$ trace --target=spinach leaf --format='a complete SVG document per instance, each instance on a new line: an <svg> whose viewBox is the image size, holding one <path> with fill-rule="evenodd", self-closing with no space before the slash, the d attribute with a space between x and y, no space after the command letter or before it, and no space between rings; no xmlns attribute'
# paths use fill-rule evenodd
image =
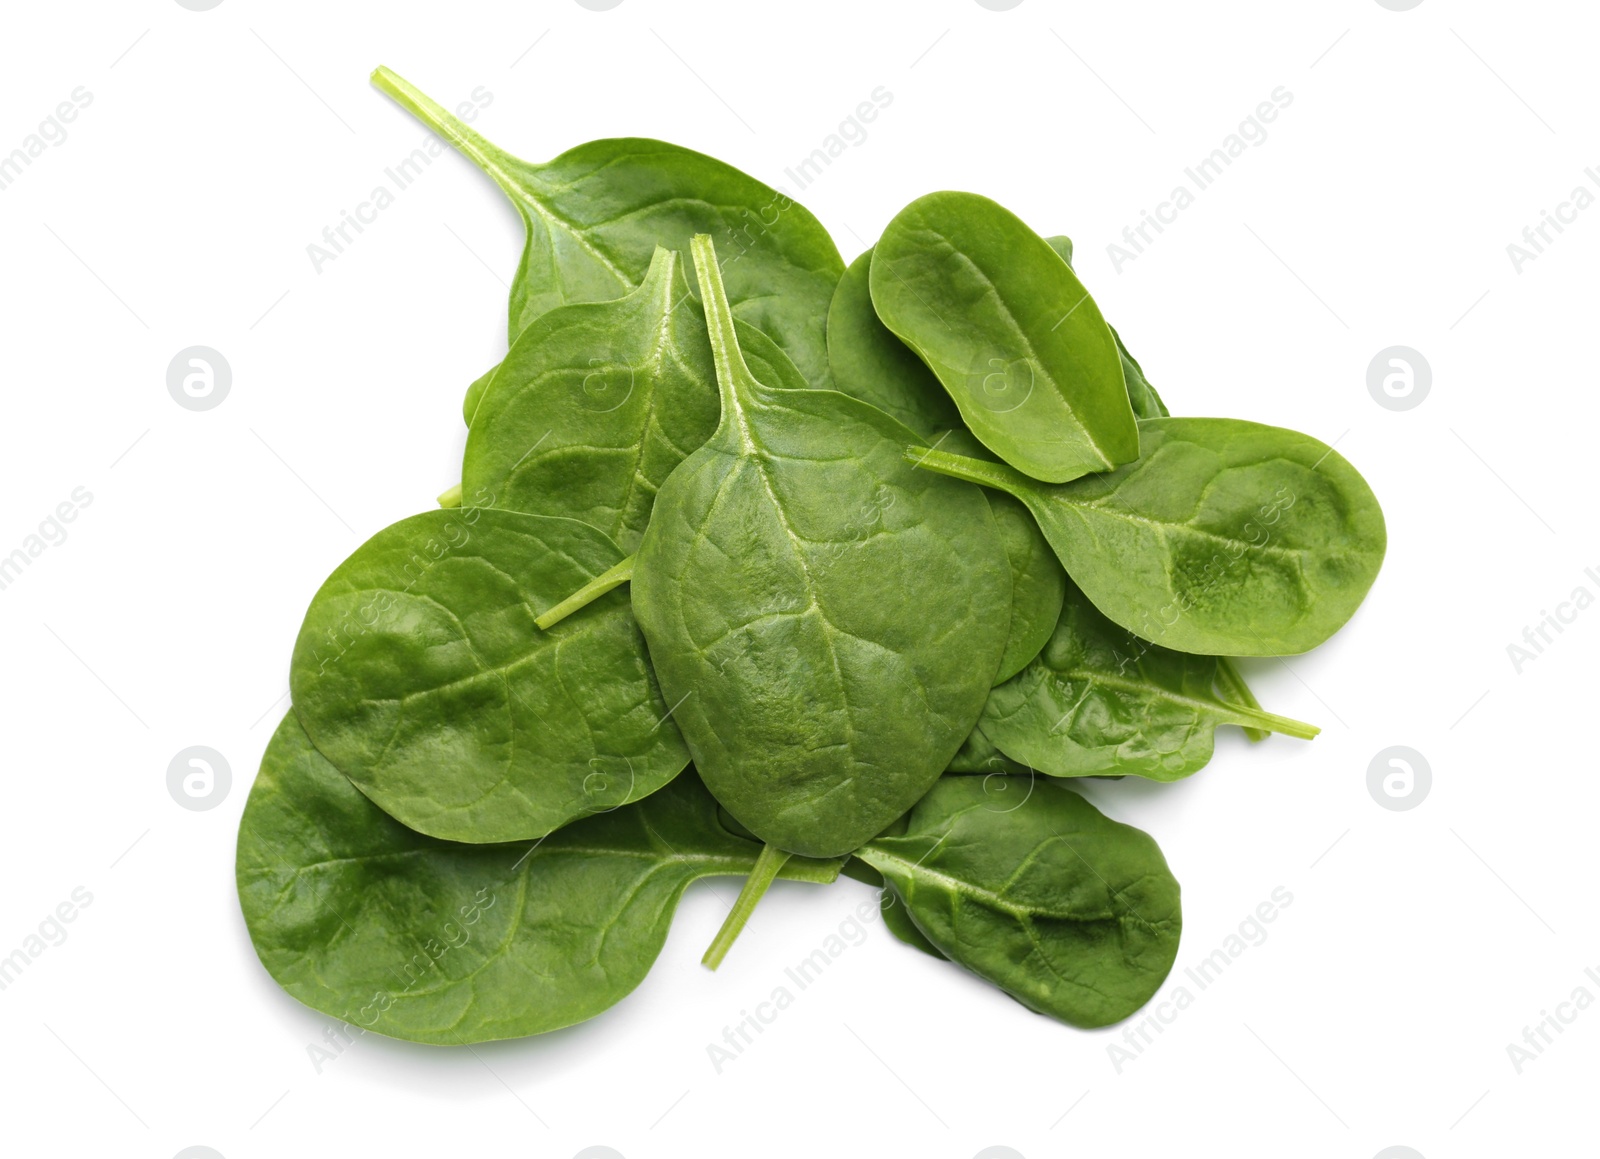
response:
<svg viewBox="0 0 1600 1159"><path fill-rule="evenodd" d="M1116 328L1111 326L1110 331L1115 342L1122 367L1128 398L1135 417L1139 419L1165 417L1170 413L1154 387L1150 384L1137 360L1132 357ZM1072 265L1073 246L1069 237L1055 236L1046 239L1049 244L1068 265Z"/></svg>
<svg viewBox="0 0 1600 1159"><path fill-rule="evenodd" d="M1264 728L1309 740L1319 732L1315 727L1217 697L1218 659L1175 651L1146 642L1107 620L1074 585L1069 588L1058 625L1046 648L1019 675L992 691L979 724L983 735L1007 755L1049 775L1068 777L1113 773L1138 775L1159 781L1175 781L1202 768L1212 757L1215 727L1222 724Z"/></svg>
<svg viewBox="0 0 1600 1159"><path fill-rule="evenodd" d="M697 236L693 248L721 391L721 422L711 439L678 467L663 485L637 555L632 587L633 607L663 689L706 784L731 813L772 846L812 857L840 856L860 845L909 808L933 783L971 730L1003 653L1010 621L1008 569L991 514L976 489L921 486L925 474L907 469L894 444L911 433L883 412L837 392L775 390L754 378L741 355L711 241Z"/></svg>
<svg viewBox="0 0 1600 1159"><path fill-rule="evenodd" d="M236 877L241 906L256 952L272 977L300 1002L351 1025L419 1043L462 1044L539 1033L585 1020L616 1004L637 986L661 950L676 903L691 882L703 876L746 874L761 849L717 825L714 802L691 770L646 800L577 822L529 845L468 845L436 840L405 827L370 802L313 747L292 711L275 732L246 804L238 838ZM822 882L834 880L839 865L794 859L785 868L785 877Z"/></svg>
<svg viewBox="0 0 1600 1159"><path fill-rule="evenodd" d="M1222 696L1250 708L1259 710L1261 705L1245 681L1244 677L1232 660L1227 657L1217 657L1217 671L1216 688ZM1248 740L1255 742L1263 740L1270 734L1266 730L1246 726L1243 730Z"/></svg>
<svg viewBox="0 0 1600 1159"><path fill-rule="evenodd" d="M835 388L876 406L945 450L987 459L989 451L968 432L954 403L925 364L876 317L868 289L872 249L851 263L834 294L828 321L829 356ZM1013 574L1011 635L994 683L1009 679L1037 653L1052 632L1058 614L1066 577L1034 521L1021 504L1007 494L987 492Z"/></svg>
<svg viewBox="0 0 1600 1159"><path fill-rule="evenodd" d="M525 162L499 149L392 71L379 67L372 82L465 155L501 187L525 221L528 241L512 287L509 332L512 341L536 318L561 304L610 300L626 294L642 282L657 244L682 251L694 233L713 233L728 255L727 290L738 317L772 337L813 385L827 383L826 311L844 264L830 236L810 212L781 193L713 158L668 143L640 138L603 139L582 144L541 165Z"/></svg>
<svg viewBox="0 0 1600 1159"><path fill-rule="evenodd" d="M869 248L848 266L833 295L827 318L827 345L833 388L878 407L930 441L946 430L964 428L961 415L953 400L924 362L882 323L874 309L870 289L870 271L874 249Z"/></svg>
<svg viewBox="0 0 1600 1159"><path fill-rule="evenodd" d="M1383 514L1366 481L1341 455L1315 438L1280 428L1232 419L1168 418L1141 422L1142 456L1134 464L1060 485L1044 484L1008 467L913 446L906 459L930 470L1007 491L1027 504L1069 575L1103 614L1128 631L1177 651L1236 656L1292 655L1319 645L1350 618L1377 576L1387 543Z"/></svg>
<svg viewBox="0 0 1600 1159"><path fill-rule="evenodd" d="M1008 210L975 194L942 192L915 200L889 223L873 254L870 277L872 301L883 323L926 362L952 397L971 432L1005 462L1035 478L1058 483L1136 459L1139 452L1138 429L1128 399L1116 345L1100 312L1071 269L1048 244Z"/></svg>
<svg viewBox="0 0 1600 1159"><path fill-rule="evenodd" d="M489 384L499 369L498 365L491 368L472 382L468 387L463 400L463 418L469 429L472 424L474 415Z"/></svg>
<svg viewBox="0 0 1600 1159"><path fill-rule="evenodd" d="M1068 582L1066 575L1031 514L1020 501L1001 491L988 491L987 496L1005 549L1012 576L1012 616L1006 649L993 683L1000 684L1012 677L1037 655L1054 630Z"/></svg>
<svg viewBox="0 0 1600 1159"><path fill-rule="evenodd" d="M534 514L576 518L600 529L628 552L637 546L659 486L678 463L707 439L718 423L719 401L703 315L688 294L677 252L660 248L641 287L620 300L562 306L540 317L519 337L483 395L468 436L462 479L468 494L493 495L493 506ZM798 371L771 339L752 327L735 322L741 341L752 348L751 361L786 387L806 387Z"/></svg>
<svg viewBox="0 0 1600 1159"><path fill-rule="evenodd" d="M1180 890L1155 842L1144 832L1108 819L1077 793L1054 781L1039 780L1020 804L996 801L981 778L945 777L912 809L906 834L876 838L855 854L878 870L905 902L916 927L945 956L991 982L1033 1010L1079 1027L1099 1027L1128 1018L1156 993L1174 963L1181 929Z"/></svg>
<svg viewBox="0 0 1600 1159"><path fill-rule="evenodd" d="M1000 750L983 730L983 716L979 721L960 749L947 765L947 772L955 774L978 775L1024 775L1032 771Z"/></svg>
<svg viewBox="0 0 1600 1159"><path fill-rule="evenodd" d="M625 596L616 594L597 601L550 633L537 629L533 617L559 597L614 565L621 553L602 533L580 522L483 508L468 508L415 515L378 533L335 570L313 599L294 650L290 684L299 717L318 749L380 806L406 825L436 837L475 843L536 838L591 812L635 801L667 784L688 762L688 752L668 716Z"/></svg>
<svg viewBox="0 0 1600 1159"><path fill-rule="evenodd" d="M890 886L884 885L880 898L880 910L885 927L898 940L932 957L942 960L948 959L927 937L915 923L903 898Z"/></svg>
<svg viewBox="0 0 1600 1159"><path fill-rule="evenodd" d="M660 248L639 288L613 301L562 306L538 318L519 337L481 398L470 429L463 464L463 485L468 494L493 494L493 506L533 514L575 518L597 527L627 552L637 545L658 488L672 468L709 436L718 422L718 400L704 322L687 293L676 252Z"/></svg>

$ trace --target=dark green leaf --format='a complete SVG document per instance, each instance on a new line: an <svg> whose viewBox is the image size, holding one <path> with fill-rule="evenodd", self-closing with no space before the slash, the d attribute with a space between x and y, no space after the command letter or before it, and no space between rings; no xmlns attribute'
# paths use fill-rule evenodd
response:
<svg viewBox="0 0 1600 1159"><path fill-rule="evenodd" d="M943 955L990 981L1033 1010L1081 1027L1105 1026L1130 1016L1156 993L1175 961L1181 927L1179 888L1154 841L1144 832L1108 819L1077 793L1057 782L1039 778L1022 801L989 792L988 779L946 776L913 809L905 836L876 838L856 855L879 870L906 904L916 926Z"/></svg>
<svg viewBox="0 0 1600 1159"><path fill-rule="evenodd" d="M703 876L748 874L761 847L729 834L716 823L715 803L691 771L642 802L579 821L537 842L511 845L464 845L432 839L399 824L365 798L311 744L291 711L269 744L240 825L236 871L240 901L252 941L267 971L295 998L354 1027L424 1043L461 1044L540 1033L586 1020L618 1002L638 985L662 948L675 906L689 883ZM791 859L783 876L812 881L832 881L839 864Z"/></svg>
<svg viewBox="0 0 1600 1159"><path fill-rule="evenodd" d="M1160 396L1148 381L1138 361L1133 358L1115 327L1109 327L1116 346L1123 371L1127 395L1134 415L1139 419L1165 417L1170 414ZM1071 266L1072 262L1073 246L1069 237L1057 236L1046 239L1052 248Z"/></svg>
<svg viewBox="0 0 1600 1159"><path fill-rule="evenodd" d="M919 485L928 472L907 471L893 444L910 432L878 409L833 391L778 391L758 382L742 360L709 239L695 239L694 251L722 393L722 421L713 437L673 472L660 492L633 571L632 601L661 684L708 787L751 830L781 849L812 856L842 856L881 830L925 793L970 732L1004 649L1010 618L1010 579L993 518L977 490Z"/></svg>
<svg viewBox="0 0 1600 1159"><path fill-rule="evenodd" d="M1009 756L1051 776L1134 774L1160 781L1174 781L1201 769L1212 757L1215 728L1222 724L1264 728L1309 740L1318 729L1216 695L1217 658L1177 652L1144 641L1108 620L1071 584L1054 634L1037 658L1018 675L991 693L979 725L983 736Z"/></svg>
<svg viewBox="0 0 1600 1159"><path fill-rule="evenodd" d="M827 383L826 312L844 265L827 231L803 206L734 168L702 154L659 141L636 138L605 139L584 143L543 164L527 163L499 149L390 70L378 68L372 82L464 154L501 186L525 221L528 241L512 287L509 333L511 342L536 318L562 304L610 300L627 294L642 282L657 245L684 251L693 233L713 233L728 260L727 287L736 315L772 337L813 385Z"/></svg>
<svg viewBox="0 0 1600 1159"><path fill-rule="evenodd" d="M916 200L892 220L875 249L869 278L873 303L884 324L923 359L946 388L973 434L1007 463L1033 477L1059 483L1134 460L1139 452L1138 428L1130 408L1115 340L1096 306L1071 269L1048 244L1008 210L979 195L943 191Z"/></svg>
<svg viewBox="0 0 1600 1159"><path fill-rule="evenodd" d="M440 838L484 843L537 837L588 813L639 799L671 780L688 762L688 752L667 714L624 594L610 593L546 633L535 626L533 617L617 562L621 553L602 533L577 521L466 507L414 516L379 532L334 572L313 599L294 652L290 683L298 714L317 747L386 811L411 827Z"/></svg>
<svg viewBox="0 0 1600 1159"><path fill-rule="evenodd" d="M928 469L1007 491L1026 503L1069 575L1104 615L1140 637L1179 651L1231 656L1295 654L1319 645L1350 618L1373 583L1385 553L1386 535L1382 510L1364 479L1340 454L1314 438L1288 430L1232 419L1166 418L1141 422L1142 456L1134 464L1060 485L1044 484L1008 467L915 447L907 451L907 460Z"/></svg>

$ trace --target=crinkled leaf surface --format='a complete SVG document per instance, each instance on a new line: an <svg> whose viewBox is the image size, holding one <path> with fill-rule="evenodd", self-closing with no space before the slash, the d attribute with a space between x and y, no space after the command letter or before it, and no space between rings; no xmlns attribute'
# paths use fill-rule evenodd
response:
<svg viewBox="0 0 1600 1159"><path fill-rule="evenodd" d="M880 871L905 904L916 926L943 955L990 981L1033 1010L1083 1028L1108 1025L1130 1016L1156 993L1175 961L1181 928L1180 890L1155 842L1144 832L1108 819L1079 794L1057 782L1038 778L1024 798L990 792L989 778L947 776L913 808L905 835L874 838L856 855Z"/></svg>
<svg viewBox="0 0 1600 1159"><path fill-rule="evenodd" d="M375 84L470 159L502 188L526 222L527 242L511 291L509 336L512 342L534 319L561 304L610 300L627 294L642 282L657 244L684 252L693 233L713 234L727 262L726 288L736 315L773 338L814 386L827 381L826 313L844 264L829 234L808 210L784 195L721 161L666 142L637 138L603 139L584 143L543 164L525 162L502 151L390 70L379 68L372 76Z"/></svg>
<svg viewBox="0 0 1600 1159"><path fill-rule="evenodd" d="M631 599L661 685L706 784L733 815L765 841L783 850L818 857L844 855L884 828L926 792L971 731L1004 649L1010 621L1010 576L992 515L978 490L923 487L893 445L911 433L884 412L834 391L776 391L758 382L745 365L721 294L710 240L695 240L695 256L721 388L722 418L714 436L674 471L660 492L634 568Z"/></svg>
<svg viewBox="0 0 1600 1159"><path fill-rule="evenodd" d="M1215 728L1222 723L1285 732L1308 739L1317 729L1218 696L1218 658L1173 651L1145 641L1107 620L1072 584L1050 642L1021 673L992 691L979 724L980 734L1015 760L1055 777L1134 774L1160 781L1178 780L1202 768L1212 757Z"/></svg>
<svg viewBox="0 0 1600 1159"><path fill-rule="evenodd" d="M583 1021L617 1003L638 985L662 948L676 904L689 883L702 876L748 874L761 847L727 833L716 821L715 803L691 771L645 800L577 822L539 841L504 845L466 845L432 839L398 823L370 802L313 747L291 711L269 744L240 823L236 870L240 901L252 941L265 968L294 998L344 1022L398 1038L434 1044L461 1044L539 1033ZM832 881L838 864L790 860L783 876L812 881Z"/></svg>
<svg viewBox="0 0 1600 1159"><path fill-rule="evenodd" d="M659 486L678 463L707 439L719 422L718 394L703 314L688 292L677 252L659 248L645 282L623 299L558 307L537 320L519 337L482 396L469 433L463 468L463 489L480 504L537 514L579 519L603 531L628 553L636 548ZM787 357L760 331L736 322L741 337L756 353L752 360L784 386L804 388L805 383Z"/></svg>
<svg viewBox="0 0 1600 1159"><path fill-rule="evenodd" d="M1131 461L1139 455L1139 431L1129 403L1115 340L1089 293L1054 249L1011 212L981 195L943 191L918 198L893 218L874 250L870 275L871 298L880 320L930 367L956 404L972 433L1005 462L1034 478L1059 483Z"/></svg>
<svg viewBox="0 0 1600 1159"><path fill-rule="evenodd" d="M947 766L947 773L970 775L1012 775L1029 773L1031 769L1002 752L986 734L980 717L979 722Z"/></svg>
<svg viewBox="0 0 1600 1159"><path fill-rule="evenodd" d="M1336 451L1309 435L1241 420L1205 418L1164 418L1141 422L1142 455L1136 463L1060 485L1043 484L1005 466L913 447L906 458L923 467L1007 491L1026 503L1069 575L1099 611L1121 627L1177 651L1230 656L1268 656L1301 653L1324 641L1351 617L1377 576L1386 547L1385 523L1378 502L1362 476Z"/></svg>
<svg viewBox="0 0 1600 1159"><path fill-rule="evenodd" d="M609 593L547 632L535 627L534 617L617 562L622 554L600 531L576 521L482 508L463 508L416 515L381 531L336 569L314 597L295 647L290 680L296 709L315 745L365 793L403 823L433 836L474 843L535 838L588 813L637 800L672 780L688 762L688 750L669 719L625 595Z"/></svg>

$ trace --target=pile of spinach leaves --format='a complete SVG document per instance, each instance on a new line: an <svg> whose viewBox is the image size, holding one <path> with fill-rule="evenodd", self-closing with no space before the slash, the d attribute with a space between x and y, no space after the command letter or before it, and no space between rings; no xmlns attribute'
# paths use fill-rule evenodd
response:
<svg viewBox="0 0 1600 1159"><path fill-rule="evenodd" d="M848 268L817 218L783 194L715 159L655 140L595 140L538 165L500 151L387 68L373 82L485 170L523 216L528 238L510 295L510 351L467 390L463 477L429 510L381 530L336 568L313 598L291 657L292 708L268 746L240 823L236 874L241 905L260 960L288 993L345 1022L418 1043L459 1044L544 1032L596 1016L636 988L662 948L677 900L696 878L732 874L746 883L704 960L715 969L774 879L829 884L844 874L881 888L886 927L904 942L983 977L1028 1008L1079 1027L1128 1018L1157 992L1174 963L1182 923L1178 883L1149 835L1102 815L1068 777L1187 778L1210 761L1217 726L1310 739L1317 728L1262 710L1231 658L1291 655L1319 645L1350 618L1374 581L1386 548L1383 512L1356 468L1314 437L1242 420L1174 417L1073 271L1070 240L1042 237L1002 206L972 193L936 192L911 203Z"/></svg>

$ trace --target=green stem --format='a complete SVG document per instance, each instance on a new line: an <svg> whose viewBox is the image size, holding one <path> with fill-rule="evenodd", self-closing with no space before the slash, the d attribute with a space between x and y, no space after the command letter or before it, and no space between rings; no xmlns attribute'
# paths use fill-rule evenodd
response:
<svg viewBox="0 0 1600 1159"><path fill-rule="evenodd" d="M703 964L714 971L720 965L757 905L789 858L789 854L769 844L764 846L725 922L708 948L702 960Z"/></svg>
<svg viewBox="0 0 1600 1159"><path fill-rule="evenodd" d="M540 629L545 630L622 584L631 581L636 557L630 555L600 575L591 580L577 591L538 617L534 621Z"/></svg>
<svg viewBox="0 0 1600 1159"><path fill-rule="evenodd" d="M1005 491L1025 500L1029 485L1039 486L1035 482L1009 466L919 446L908 446L904 453L905 460L914 466L983 486Z"/></svg>
<svg viewBox="0 0 1600 1159"><path fill-rule="evenodd" d="M441 508L459 508L462 504L463 492L462 483L457 483L439 495L436 500Z"/></svg>
<svg viewBox="0 0 1600 1159"><path fill-rule="evenodd" d="M701 301L706 319L724 417L723 423L747 409L749 400L758 385L744 358L737 337L733 315L725 290L713 240L709 235L699 234L692 237L690 245L692 259L699 283Z"/></svg>
<svg viewBox="0 0 1600 1159"><path fill-rule="evenodd" d="M1216 682L1219 690L1226 699L1231 699L1252 709L1261 710L1261 705L1245 681L1242 674L1229 657L1218 657ZM1244 733L1251 742L1258 742L1264 740L1268 734L1265 730L1246 726Z"/></svg>
<svg viewBox="0 0 1600 1159"><path fill-rule="evenodd" d="M515 201L519 201L519 185L509 170L517 160L496 147L410 83L385 66L380 66L372 73L371 82L461 152L488 175Z"/></svg>
<svg viewBox="0 0 1600 1159"><path fill-rule="evenodd" d="M1315 738L1321 731L1320 727L1293 719L1239 705L1228 705L1229 712L1236 718L1234 722L1245 728L1255 728L1307 740Z"/></svg>

